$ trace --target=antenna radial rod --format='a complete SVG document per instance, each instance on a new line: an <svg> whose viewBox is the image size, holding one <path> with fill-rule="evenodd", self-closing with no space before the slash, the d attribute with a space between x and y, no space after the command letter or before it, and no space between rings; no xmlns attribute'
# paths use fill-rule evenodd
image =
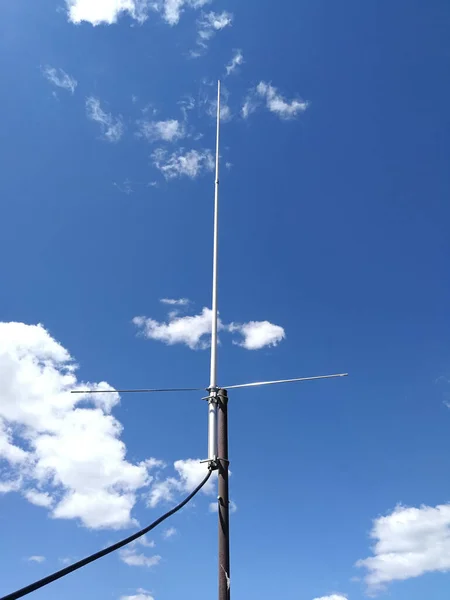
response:
<svg viewBox="0 0 450 600"><path fill-rule="evenodd" d="M279 384L295 382L311 381L312 380L327 379L340 377L344 377L348 376L348 373L342 373L338 374L326 375L319 376L290 379L267 381L254 382L242 384L227 386L222 386L226 389L233 389L253 387L267 385Z"/></svg>

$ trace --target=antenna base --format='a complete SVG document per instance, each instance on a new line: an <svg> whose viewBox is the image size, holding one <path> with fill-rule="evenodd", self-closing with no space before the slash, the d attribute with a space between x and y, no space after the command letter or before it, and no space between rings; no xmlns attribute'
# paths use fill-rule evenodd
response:
<svg viewBox="0 0 450 600"><path fill-rule="evenodd" d="M202 398L202 400L203 400L214 403L218 403L218 394L221 388L215 387L213 388L207 388L209 395Z"/></svg>

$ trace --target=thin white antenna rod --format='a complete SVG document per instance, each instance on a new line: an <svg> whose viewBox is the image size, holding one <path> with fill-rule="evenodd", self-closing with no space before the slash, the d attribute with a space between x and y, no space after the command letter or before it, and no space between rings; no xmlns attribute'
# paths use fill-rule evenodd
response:
<svg viewBox="0 0 450 600"><path fill-rule="evenodd" d="M210 388L213 390L217 387L217 336L218 314L217 296L218 280L218 215L219 193L219 147L220 125L220 81L218 81L217 102L216 148L215 177L214 223L213 260L212 302L212 321L211 344Z"/></svg>
<svg viewBox="0 0 450 600"><path fill-rule="evenodd" d="M218 305L217 301L218 289L218 220L219 196L219 151L220 129L220 81L219 79L217 91L217 114L216 137L215 189L214 210L213 256L212 302L211 354L210 373L210 385L209 387L210 397L208 405L208 461L215 461L217 457L217 355Z"/></svg>

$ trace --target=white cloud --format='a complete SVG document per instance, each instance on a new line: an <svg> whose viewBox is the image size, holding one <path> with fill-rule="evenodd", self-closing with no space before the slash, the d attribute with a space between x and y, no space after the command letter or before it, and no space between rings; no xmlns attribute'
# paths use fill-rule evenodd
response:
<svg viewBox="0 0 450 600"><path fill-rule="evenodd" d="M122 425L109 413L119 401L118 393L91 395L70 395L71 390L94 386L77 381L76 366L67 350L60 344L40 325L28 325L21 323L0 323L0 430L10 435L8 445L0 444L0 458L7 466L0 473L0 493L21 491L30 502L50 508L52 518L79 519L84 526L91 528L122 528L134 524L131 513L136 501L136 492L150 484L151 461L134 464L126 460L126 446L120 439ZM105 383L99 383L97 388L112 389Z"/></svg>
<svg viewBox="0 0 450 600"><path fill-rule="evenodd" d="M148 503L149 507L153 508L163 501L168 502L174 502L175 494L184 493L189 493L198 486L207 473L207 465L200 462L200 459L188 459L184 460L179 460L174 463L174 467L178 477L168 477L167 479L153 482L148 498ZM201 490L204 494L209 495L214 492L214 481L216 478L216 471L213 475Z"/></svg>
<svg viewBox="0 0 450 600"><path fill-rule="evenodd" d="M145 547L151 548L155 547L155 543L153 540L149 540L146 535L145 535L137 539L136 541L137 543Z"/></svg>
<svg viewBox="0 0 450 600"><path fill-rule="evenodd" d="M161 301L160 302L164 304L176 306L187 306L190 302L190 300L186 298L174 299L167 298L163 298L159 300Z"/></svg>
<svg viewBox="0 0 450 600"><path fill-rule="evenodd" d="M224 122L230 121L232 117L231 109L230 109L229 105L221 101L220 110L220 120ZM214 113L216 116L217 110L217 102L214 108Z"/></svg>
<svg viewBox="0 0 450 600"><path fill-rule="evenodd" d="M119 558L126 564L130 566L138 566L153 567L160 563L161 557L158 555L152 556L148 556L138 551L138 545L147 548L155 548L155 542L149 539L144 535L128 545L128 546L119 551Z"/></svg>
<svg viewBox="0 0 450 600"><path fill-rule="evenodd" d="M173 527L171 527L163 531L162 536L166 540L178 534L177 529Z"/></svg>
<svg viewBox="0 0 450 600"><path fill-rule="evenodd" d="M279 93L275 87L263 81L261 81L257 86L248 93L241 110L241 116L245 119L255 112L264 100L268 110L284 120L289 120L296 117L308 108L308 103L303 101L294 99L290 101L285 100L283 96Z"/></svg>
<svg viewBox="0 0 450 600"><path fill-rule="evenodd" d="M279 116L280 118L285 120L295 118L300 113L304 112L308 106L306 102L298 100L286 101L281 94L279 94L276 88L265 82L261 81L258 85L256 89L257 94L266 100L266 105L269 110Z"/></svg>
<svg viewBox="0 0 450 600"><path fill-rule="evenodd" d="M148 17L150 10L158 12L166 23L172 26L178 23L183 12L187 9L199 10L212 0L66 0L69 20L73 23L78 24L82 22L87 22L95 26L103 24L110 25L116 23L120 16L126 13L133 19L140 23L144 23Z"/></svg>
<svg viewBox="0 0 450 600"><path fill-rule="evenodd" d="M149 339L160 341L168 345L184 344L191 349L205 349L209 347L211 330L212 312L209 308L204 307L200 314L192 316L181 316L175 311L170 312L166 322L160 322L148 317L142 316L135 317L133 321L140 333ZM268 346L275 346L285 338L285 332L283 328L268 321L252 321L241 324L237 323L225 324L218 318L218 330L241 334L243 339L234 343L248 350L258 350Z"/></svg>
<svg viewBox="0 0 450 600"><path fill-rule="evenodd" d="M243 324L234 324L229 325L229 330L232 332L238 332L243 336L243 340L240 342L236 342L236 344L248 350L258 350L268 346L275 346L286 337L283 327L273 324L268 321L251 321Z"/></svg>
<svg viewBox="0 0 450 600"><path fill-rule="evenodd" d="M370 538L376 541L372 549L374 555L358 562L357 566L367 569L365 580L370 592L379 591L387 584L393 581L410 579L430 572L450 572L450 503L434 507L424 506L418 508L398 506L392 513L374 520Z"/></svg>
<svg viewBox="0 0 450 600"><path fill-rule="evenodd" d="M221 13L216 13L212 12L208 13L204 16L202 20L206 28L214 31L218 31L223 29L226 27L231 25L234 16L226 11L222 11Z"/></svg>
<svg viewBox="0 0 450 600"><path fill-rule="evenodd" d="M77 86L77 81L72 77L66 73L63 69L52 67L48 65L43 68L43 74L46 78L49 81L56 86L65 89L73 94Z"/></svg>
<svg viewBox="0 0 450 600"><path fill-rule="evenodd" d="M176 141L184 137L186 134L184 124L174 118L169 120L157 121L141 121L138 123L139 127L139 135L151 142L159 140L170 142Z"/></svg>
<svg viewBox="0 0 450 600"><path fill-rule="evenodd" d="M226 72L227 76L228 76L234 72L238 67L239 66L243 64L243 55L242 51L238 49L234 51L234 54L230 62L226 67Z"/></svg>
<svg viewBox="0 0 450 600"><path fill-rule="evenodd" d="M126 12L134 19L141 23L145 21L148 15L148 10L150 3L148 0L66 0L69 20L76 24L83 22L88 22L95 26L102 24L111 24L116 23L120 15Z"/></svg>
<svg viewBox="0 0 450 600"><path fill-rule="evenodd" d="M332 594L332 595L320 597L321 598L316 598L313 600L347 600L347 596L346 596L339 594Z"/></svg>
<svg viewBox="0 0 450 600"><path fill-rule="evenodd" d="M154 597L147 591L141 588L140 587L135 595L126 596L122 596L119 600L154 600Z"/></svg>
<svg viewBox="0 0 450 600"><path fill-rule="evenodd" d="M160 503L164 501L167 502L172 502L174 498L174 490L177 489L178 481L174 478L170 478L160 481L156 481L152 486L150 492L148 496L148 505L151 509L155 507Z"/></svg>
<svg viewBox="0 0 450 600"><path fill-rule="evenodd" d="M40 492L33 489L25 490L24 494L25 498L31 503L37 506L43 507L47 507L47 508L52 506L54 501L50 494L46 492Z"/></svg>
<svg viewBox="0 0 450 600"><path fill-rule="evenodd" d="M161 460L151 457L151 458L144 460L143 463L149 470L154 469L159 469L164 468L167 466L165 462L166 461Z"/></svg>
<svg viewBox="0 0 450 600"><path fill-rule="evenodd" d="M221 90L220 115L220 121L227 122L231 120L232 116L231 110L228 104L228 93L225 88L222 87ZM217 98L213 98L215 99L209 101L207 108L207 112L211 118L217 119Z"/></svg>
<svg viewBox="0 0 450 600"><path fill-rule="evenodd" d="M26 461L28 457L28 453L23 449L13 444L13 432L11 427L7 427L5 422L0 421L0 456L7 460L10 464L17 465ZM12 481L10 485L14 485Z"/></svg>
<svg viewBox="0 0 450 600"><path fill-rule="evenodd" d="M214 168L214 162L212 154L210 150L204 150L198 151L193 149L185 152L183 148L169 155L164 149L159 148L153 152L152 157L154 166L160 171L167 180L186 176L193 179L205 171L212 171Z"/></svg>
<svg viewBox="0 0 450 600"><path fill-rule="evenodd" d="M219 31L231 25L233 20L233 15L227 11L223 11L220 13L216 13L211 11L211 12L202 15L198 22L198 36L197 43L200 47L205 48L207 47L207 42Z"/></svg>
<svg viewBox="0 0 450 600"><path fill-rule="evenodd" d="M104 139L111 142L118 142L124 133L124 125L121 117L113 117L111 113L106 113L101 107L99 99L94 97L88 97L86 101L86 110L87 116L90 120L100 123L101 128Z"/></svg>
<svg viewBox="0 0 450 600"><path fill-rule="evenodd" d="M2 481L0 481L0 494L4 494L14 492L20 491L23 480L20 476L19 478ZM0 451L0 457L2 456ZM4 473L1 475L4 476Z"/></svg>
<svg viewBox="0 0 450 600"><path fill-rule="evenodd" d="M159 564L161 560L161 556L157 555L151 556L147 556L142 553L138 553L134 547L128 547L130 548L125 548L119 551L119 555L121 560L126 564L130 566L138 566L150 568L155 566Z"/></svg>
<svg viewBox="0 0 450 600"><path fill-rule="evenodd" d="M169 345L182 343L193 349L203 349L208 347L209 341L204 338L211 334L212 311L207 308L203 308L202 312L198 315L192 316L182 316L172 315L168 322L159 322L153 319L144 317L134 317L133 322L140 330L145 337L163 342Z"/></svg>
<svg viewBox="0 0 450 600"><path fill-rule="evenodd" d="M206 5L211 0L154 0L151 7L161 13L164 20L170 25L175 25L179 22L182 12L187 8L198 9Z"/></svg>
<svg viewBox="0 0 450 600"><path fill-rule="evenodd" d="M206 476L208 468L206 464L200 462L200 459L188 459L184 460L179 460L174 462L174 467L178 474L179 478L179 486L181 491L186 492L192 491L202 480ZM210 478L209 480L202 489L203 494L209 494L213 493L214 483L214 478Z"/></svg>
<svg viewBox="0 0 450 600"><path fill-rule="evenodd" d="M189 95L185 95L178 103L183 114L184 120L187 121L188 116L188 112L193 110L195 107L196 103L195 98Z"/></svg>
<svg viewBox="0 0 450 600"><path fill-rule="evenodd" d="M29 562L42 563L47 559L43 556L35 555L33 556L31 556L27 559Z"/></svg>
<svg viewBox="0 0 450 600"><path fill-rule="evenodd" d="M241 110L241 114L244 119L246 119L257 110L259 103L255 99L254 94L249 94L246 98L243 105Z"/></svg>
<svg viewBox="0 0 450 600"><path fill-rule="evenodd" d="M135 493L115 493L111 490L96 490L95 493L88 492L84 491L74 491L66 496L55 508L52 515L56 518L69 519L79 517L82 521L84 525L90 528L107 528L118 529L135 523L130 516L131 511L136 501ZM59 467L63 467L62 463Z"/></svg>
<svg viewBox="0 0 450 600"><path fill-rule="evenodd" d="M218 513L218 503L216 502L211 502L209 505L209 512L212 513ZM237 511L237 506L235 502L231 500L230 501L229 506L229 511L231 515Z"/></svg>

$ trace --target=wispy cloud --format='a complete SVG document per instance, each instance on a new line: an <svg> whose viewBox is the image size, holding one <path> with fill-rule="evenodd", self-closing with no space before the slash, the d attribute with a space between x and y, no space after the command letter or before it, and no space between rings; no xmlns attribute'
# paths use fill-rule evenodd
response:
<svg viewBox="0 0 450 600"><path fill-rule="evenodd" d="M284 99L282 95L278 92L276 88L269 84L261 81L256 88L257 93L263 98L265 98L267 108L278 116L283 119L290 119L294 118L299 114L305 111L308 107L308 103L300 100L291 100L290 102Z"/></svg>
<svg viewBox="0 0 450 600"><path fill-rule="evenodd" d="M24 491L25 498L31 503L37 506L46 507L51 507L54 501L50 494L46 492L42 492L32 489Z"/></svg>
<svg viewBox="0 0 450 600"><path fill-rule="evenodd" d="M123 549L119 551L119 556L122 561L129 566L133 566L144 567L150 568L158 565L161 560L161 556L157 555L152 556L148 556L142 553L137 552L136 547L129 547Z"/></svg>
<svg viewBox="0 0 450 600"><path fill-rule="evenodd" d="M174 478L170 478L163 480L158 480L152 485L151 490L148 496L148 505L151 509L155 507L162 502L171 502L174 497L174 490L178 489L177 486L177 480Z"/></svg>
<svg viewBox="0 0 450 600"><path fill-rule="evenodd" d="M232 116L231 109L228 103L229 94L227 89L222 86L221 88L220 111L220 120L223 122L227 122L231 120ZM214 99L207 101L207 114L211 117L215 119L217 118L217 99L215 96Z"/></svg>
<svg viewBox="0 0 450 600"><path fill-rule="evenodd" d="M120 140L124 132L124 125L121 117L113 117L111 113L106 113L101 107L99 99L94 97L88 97L86 101L86 112L89 119L100 124L104 139L111 142L116 142Z"/></svg>
<svg viewBox="0 0 450 600"><path fill-rule="evenodd" d="M172 527L169 528L163 531L162 535L163 539L167 540L168 539L174 537L178 533L176 528Z"/></svg>
<svg viewBox="0 0 450 600"><path fill-rule="evenodd" d="M124 182L120 184L116 182L113 182L113 186L115 187L121 192L128 196L134 192L133 186L131 181L127 178Z"/></svg>
<svg viewBox="0 0 450 600"><path fill-rule="evenodd" d="M148 0L66 0L68 15L69 20L73 23L78 24L82 22L88 22L95 26L103 24L114 24L123 13L128 13L129 16L142 24L148 17L149 4Z"/></svg>
<svg viewBox="0 0 450 600"><path fill-rule="evenodd" d="M210 2L210 0L155 0L152 4L152 8L160 13L165 21L170 25L176 25L179 21L182 13L187 8L197 9L201 8Z"/></svg>
<svg viewBox="0 0 450 600"><path fill-rule="evenodd" d="M139 547L148 548L155 548L155 542L144 535L128 545L128 546L119 551L119 557L124 563L130 566L138 566L150 568L159 564L161 557L158 555L149 556L140 551L139 552ZM155 467L161 465L154 465Z"/></svg>
<svg viewBox="0 0 450 600"><path fill-rule="evenodd" d="M163 148L159 148L153 152L152 157L154 166L160 171L167 180L173 179L185 176L194 179L204 172L213 170L214 166L213 156L210 150L196 150L194 149L186 151L182 148L172 153L168 153Z"/></svg>
<svg viewBox="0 0 450 600"><path fill-rule="evenodd" d="M146 548L155 548L155 542L144 535L128 545L128 546L119 551L119 557L126 565L133 566L152 567L160 563L161 557L158 555L148 556L139 551L139 546Z"/></svg>
<svg viewBox="0 0 450 600"><path fill-rule="evenodd" d="M5 494L20 491L24 479L20 476L16 479L11 479L4 481L0 481L0 494ZM3 455L0 448L0 457L8 459L4 454Z"/></svg>
<svg viewBox="0 0 450 600"><path fill-rule="evenodd" d="M22 465L28 460L28 453L22 448L13 443L13 433L11 428L9 427L0 418L0 457L9 462L9 464L16 466ZM17 477L10 480L1 482L3 484L0 488L0 493L6 493L11 490L20 489L21 477L19 473Z"/></svg>
<svg viewBox="0 0 450 600"><path fill-rule="evenodd" d="M157 187L157 182L153 181L133 181L127 178L123 182L117 183L119 182L112 182L112 185L120 192L128 196L134 193L138 188L147 187L145 188L153 187Z"/></svg>
<svg viewBox="0 0 450 600"><path fill-rule="evenodd" d="M187 121L188 117L188 113L194 109L196 104L194 97L190 96L191 95L187 95L181 99L178 103L183 114L184 120L185 121Z"/></svg>
<svg viewBox="0 0 450 600"><path fill-rule="evenodd" d="M38 555L29 556L27 560L30 562L38 563L42 563L47 559L43 556Z"/></svg>
<svg viewBox="0 0 450 600"><path fill-rule="evenodd" d="M169 313L167 321L160 322L148 317L143 316L135 317L133 321L140 333L149 339L160 341L168 345L183 344L194 350L208 348L210 342L212 311L205 306L200 313L196 315L179 316L176 311ZM257 350L271 346L275 346L285 338L285 330L281 326L265 321L252 321L244 323L235 323L225 324L219 317L218 322L218 330L240 335L241 339L233 342L248 350Z"/></svg>
<svg viewBox="0 0 450 600"><path fill-rule="evenodd" d="M220 13L211 12L202 15L198 22L197 43L198 47L204 51L207 47L209 41L217 32L222 30L227 27L231 26L233 19L233 15L227 11L223 11ZM199 56L201 53L194 51L190 54L194 57Z"/></svg>
<svg viewBox="0 0 450 600"><path fill-rule="evenodd" d="M243 54L241 50L235 50L233 56L231 60L226 66L226 72L227 76L228 76L235 72L238 67L243 64L244 60L243 59Z"/></svg>
<svg viewBox="0 0 450 600"><path fill-rule="evenodd" d="M217 117L217 81L210 80L203 78L199 91L197 103L200 114L205 114L210 117L215 121ZM222 83L221 87L220 106L220 115L221 121L226 122L231 120L232 116L232 112L229 103L229 97L230 95L228 90Z"/></svg>
<svg viewBox="0 0 450 600"><path fill-rule="evenodd" d="M167 305L176 306L187 306L190 302L190 300L186 298L175 299L167 298L163 298L159 300L161 301L160 302Z"/></svg>
<svg viewBox="0 0 450 600"><path fill-rule="evenodd" d="M394 581L410 579L432 572L448 572L450 568L450 503L434 507L424 506L418 508L399 506L390 514L375 518L370 536L375 542L372 549L373 556L357 561L356 566L364 568L368 571L365 578L369 593L373 593L381 590L388 584Z"/></svg>
<svg viewBox="0 0 450 600"><path fill-rule="evenodd" d="M316 600L347 600L347 596L345 596L341 594L331 594L333 595L324 596L317 598L313 599Z"/></svg>
<svg viewBox="0 0 450 600"><path fill-rule="evenodd" d="M322 596L319 598L314 598L314 600L347 600L347 596L343 596L342 594L331 594L331 596Z"/></svg>
<svg viewBox="0 0 450 600"><path fill-rule="evenodd" d="M245 100L241 110L242 117L245 119L255 112L263 101L267 109L283 120L288 120L296 118L300 114L304 112L308 107L308 103L302 100L296 99L288 101L282 96L274 86L262 81L254 89L250 91Z"/></svg>
<svg viewBox="0 0 450 600"><path fill-rule="evenodd" d="M168 119L170 120L152 121L143 120L138 122L138 135L152 142L160 140L169 142L173 142L185 137L186 133L185 127L183 123L175 119Z"/></svg>
<svg viewBox="0 0 450 600"><path fill-rule="evenodd" d="M146 535L145 535L138 539L138 543L142 546L144 547L153 548L155 547L155 543L153 540L149 540Z"/></svg>
<svg viewBox="0 0 450 600"><path fill-rule="evenodd" d="M166 467L167 466L165 462L165 461L151 457L143 461L145 465L149 470L158 469L162 469ZM142 540L146 537L144 536L140 539Z"/></svg>
<svg viewBox="0 0 450 600"><path fill-rule="evenodd" d="M154 600L154 598L151 594L151 593L145 590L146 589L139 588L136 594L135 595L123 596L119 599L122 600Z"/></svg>
<svg viewBox="0 0 450 600"><path fill-rule="evenodd" d="M61 88L71 92L73 94L78 84L76 80L68 74L61 68L55 68L48 65L43 67L42 71L45 78L54 85Z"/></svg>
<svg viewBox="0 0 450 600"><path fill-rule="evenodd" d="M255 97L255 93L251 93L246 96L243 106L242 105L241 114L244 119L246 119L252 114L256 111L260 103Z"/></svg>

